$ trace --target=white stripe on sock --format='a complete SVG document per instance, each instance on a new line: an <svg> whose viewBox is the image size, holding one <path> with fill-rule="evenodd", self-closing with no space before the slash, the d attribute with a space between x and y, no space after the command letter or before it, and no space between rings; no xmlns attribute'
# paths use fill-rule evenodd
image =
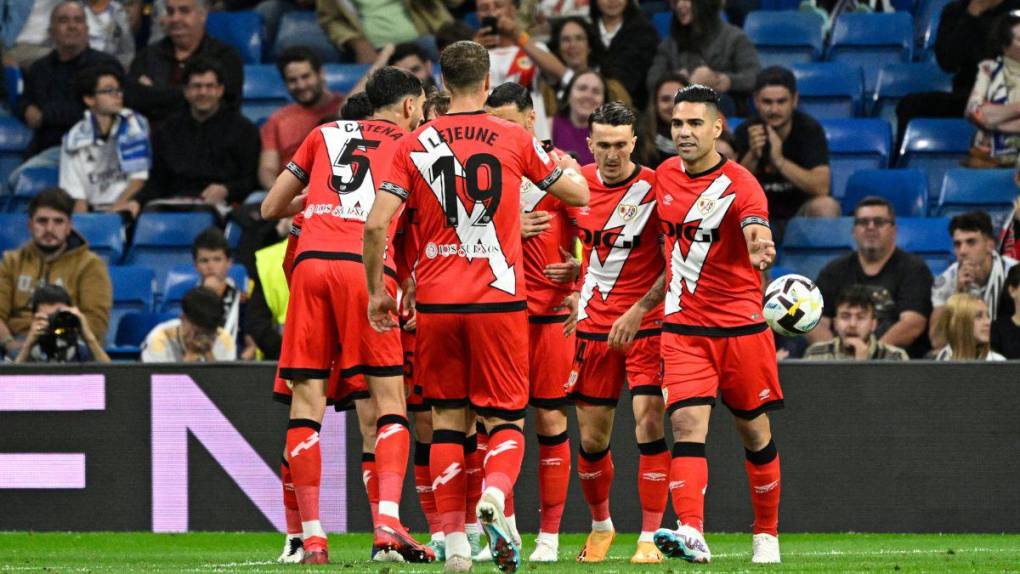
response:
<svg viewBox="0 0 1020 574"><path fill-rule="evenodd" d="M323 529L319 520L314 520L312 521L308 521L302 522L303 537L304 541L311 537L317 537L326 538L326 534Z"/></svg>
<svg viewBox="0 0 1020 574"><path fill-rule="evenodd" d="M379 514L399 519L399 504L391 501L379 501L378 512Z"/></svg>
<svg viewBox="0 0 1020 574"><path fill-rule="evenodd" d="M614 531L614 526L611 518L606 519L601 521L592 520L592 531Z"/></svg>

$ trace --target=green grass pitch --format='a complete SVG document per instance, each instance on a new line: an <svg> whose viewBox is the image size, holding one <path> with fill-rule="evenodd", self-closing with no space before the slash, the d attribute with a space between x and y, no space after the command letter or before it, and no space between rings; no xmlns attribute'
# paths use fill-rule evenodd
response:
<svg viewBox="0 0 1020 574"><path fill-rule="evenodd" d="M579 565L572 559L585 536L572 534L561 536L561 561L556 564L530 564L524 561L519 573L580 573L661 572L665 573L796 572L821 573L862 572L1020 572L1020 535L781 534L783 565L753 565L750 561L750 534L708 534L707 539L713 552L713 562L706 567L669 559L665 564L636 566L628 563L637 535L619 534L608 560L601 564ZM364 572L385 574L442 572L442 565L379 564L367 561L371 539L368 534L331 535L331 566L278 565L273 562L282 547L283 535L268 533L193 533L176 535L141 533L36 533L0 532L0 573L40 572L45 574L107 572L141 573L300 572ZM497 573L493 564L475 564L474 573ZM525 535L524 557L531 551L534 536Z"/></svg>

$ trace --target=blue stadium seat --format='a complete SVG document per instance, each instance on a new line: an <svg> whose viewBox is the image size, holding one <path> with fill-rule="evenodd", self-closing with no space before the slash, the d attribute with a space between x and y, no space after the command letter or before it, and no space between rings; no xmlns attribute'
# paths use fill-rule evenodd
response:
<svg viewBox="0 0 1020 574"><path fill-rule="evenodd" d="M16 110L17 101L23 90L23 82L22 75L19 68L14 66L4 66L4 81L7 97L7 105L11 111Z"/></svg>
<svg viewBox="0 0 1020 574"><path fill-rule="evenodd" d="M177 318L176 314L141 312L128 312L121 317L116 329L117 333L114 340L116 346L112 348L107 348L107 352L111 353L111 357L122 358L136 358L139 353L139 348L150 331L162 322Z"/></svg>
<svg viewBox="0 0 1020 574"><path fill-rule="evenodd" d="M998 228L1004 223L1012 209L1012 202L1017 193L1013 177L1014 169L976 169L954 168L946 171L938 206L937 215L950 216L965 212L979 210L986 211L992 216L993 224Z"/></svg>
<svg viewBox="0 0 1020 574"><path fill-rule="evenodd" d="M151 212L143 212L137 221L133 243L124 261L124 265L139 265L151 267L157 274L157 284L161 284L165 273L176 264L192 264L191 246L194 238L200 233L215 223L212 213L204 212L170 213Z"/></svg>
<svg viewBox="0 0 1020 574"><path fill-rule="evenodd" d="M799 97L799 109L817 119L846 118L855 116L861 108L863 86L860 69L837 62L792 63L789 67L796 77Z"/></svg>
<svg viewBox="0 0 1020 574"><path fill-rule="evenodd" d="M836 219L804 218L798 217L790 220L786 228L780 249L779 264L814 280L823 266L836 257L852 252L854 248L852 236L852 218L846 217Z"/></svg>
<svg viewBox="0 0 1020 574"><path fill-rule="evenodd" d="M842 197L849 175L860 169L875 169L888 167L892 144L891 126L885 121L878 119L832 119L821 121L828 141L832 179L831 194L836 197Z"/></svg>
<svg viewBox="0 0 1020 574"><path fill-rule="evenodd" d="M170 269L166 275L161 292L160 311L176 313L180 311L180 303L184 295L190 290L198 285L200 277L193 264L179 264ZM247 272L243 265L236 263L231 266L228 275L234 282L238 289L242 291L247 291Z"/></svg>
<svg viewBox="0 0 1020 574"><path fill-rule="evenodd" d="M206 29L210 36L237 48L244 64L256 64L260 62L262 57L264 32L262 19L259 13L252 11L243 11L227 12L213 11L208 14L206 25Z"/></svg>
<svg viewBox="0 0 1020 574"><path fill-rule="evenodd" d="M664 39L669 36L670 28L673 17L674 19L674 14L672 10L666 10L668 11L658 13L653 15L652 22L658 33L660 39Z"/></svg>
<svg viewBox="0 0 1020 574"><path fill-rule="evenodd" d="M32 237L27 225L27 216L23 213L0 213L0 252L16 248Z"/></svg>
<svg viewBox="0 0 1020 574"><path fill-rule="evenodd" d="M952 241L948 233L949 217L897 217L897 244L901 249L916 254L924 259L934 274L943 270L953 261L953 254Z"/></svg>
<svg viewBox="0 0 1020 574"><path fill-rule="evenodd" d="M866 94L872 93L875 87L879 68L886 64L910 62L913 44L913 27L911 14L903 12L893 13L848 13L838 16L833 26L830 45L827 56L830 60L843 62L863 68Z"/></svg>
<svg viewBox="0 0 1020 574"><path fill-rule="evenodd" d="M656 14L662 12L669 11L669 6L667 2L658 0L651 0L647 1L643 1L638 4L641 11L647 18L651 19Z"/></svg>
<svg viewBox="0 0 1020 574"><path fill-rule="evenodd" d="M323 71L330 90L344 94L348 94L357 83L367 72L371 66L367 64L327 64L323 66Z"/></svg>
<svg viewBox="0 0 1020 574"><path fill-rule="evenodd" d="M942 12L946 5L950 4L953 0L922 0L917 10L914 23L915 53L915 59L922 61L933 61L933 49Z"/></svg>
<svg viewBox="0 0 1020 574"><path fill-rule="evenodd" d="M760 5L760 10L782 10L786 11L793 10L797 10L801 4L801 0L761 0Z"/></svg>
<svg viewBox="0 0 1020 574"><path fill-rule="evenodd" d="M907 64L888 64L882 67L878 75L871 111L871 115L885 119L895 126L897 121L895 111L896 105L901 98L912 93L939 91L950 92L952 87L951 77L935 64L931 63L909 63Z"/></svg>
<svg viewBox="0 0 1020 574"><path fill-rule="evenodd" d="M869 169L857 171L850 175L841 203L844 215L852 215L858 202L868 196L880 196L891 202L897 216L910 217L927 217L928 199L927 178L920 169Z"/></svg>
<svg viewBox="0 0 1020 574"><path fill-rule="evenodd" d="M792 63L807 62L819 59L822 54L823 42L822 21L817 14L810 12L784 12L760 10L749 13L745 19L744 30L757 49L760 64L763 68L773 65L787 66Z"/></svg>
<svg viewBox="0 0 1020 574"><path fill-rule="evenodd" d="M32 131L16 118L9 116L0 116L0 186L4 185L10 173L22 163L22 156L32 137Z"/></svg>
<svg viewBox="0 0 1020 574"><path fill-rule="evenodd" d="M471 11L464 15L463 19L464 23L473 29L477 31L480 27L480 23L477 16L477 12Z"/></svg>
<svg viewBox="0 0 1020 574"><path fill-rule="evenodd" d="M967 156L976 129L974 125L964 118L918 118L910 121L904 135L897 167L918 167L927 173L930 203L935 203L940 195L946 170L960 166L961 160Z"/></svg>
<svg viewBox="0 0 1020 574"><path fill-rule="evenodd" d="M147 313L153 311L153 298L155 283L155 275L153 271L146 267L125 266L127 267L112 266L108 268L113 290L113 305L110 318L106 344L108 346L115 344L119 324L121 319L126 313L139 312Z"/></svg>
<svg viewBox="0 0 1020 574"><path fill-rule="evenodd" d="M123 255L125 240L125 233L123 227L123 221L120 215L115 213L82 213L73 215L73 227L82 234L89 244L90 249L105 260L108 265L117 264Z"/></svg>
<svg viewBox="0 0 1020 574"><path fill-rule="evenodd" d="M271 56L273 60L285 49L292 46L304 46L317 53L323 62L338 62L342 60L340 53L319 25L314 11L296 10L284 14L281 19Z"/></svg>
<svg viewBox="0 0 1020 574"><path fill-rule="evenodd" d="M242 112L249 120L256 122L261 119L268 118L275 110L291 101L285 84L275 66L269 65L254 64L244 66L244 72Z"/></svg>
<svg viewBox="0 0 1020 574"><path fill-rule="evenodd" d="M7 202L6 211L11 212L24 212L34 196L45 189L58 185L59 179L59 169L52 167L29 167L20 172L14 186L13 193Z"/></svg>

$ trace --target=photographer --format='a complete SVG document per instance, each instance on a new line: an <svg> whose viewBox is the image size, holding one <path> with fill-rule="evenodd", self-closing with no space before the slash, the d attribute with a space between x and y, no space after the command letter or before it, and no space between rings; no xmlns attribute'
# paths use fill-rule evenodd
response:
<svg viewBox="0 0 1020 574"><path fill-rule="evenodd" d="M25 343L15 359L15 363L37 362L42 363L62 363L111 362L100 342L91 329L86 318L79 309L73 307L70 295L59 285L47 284L36 289L31 304L33 319Z"/></svg>
<svg viewBox="0 0 1020 574"><path fill-rule="evenodd" d="M180 318L167 321L156 326L147 336L142 346L141 362L204 362L237 360L236 342L221 325L224 317L224 309L219 296L209 288L197 287L185 293L181 303L182 311Z"/></svg>

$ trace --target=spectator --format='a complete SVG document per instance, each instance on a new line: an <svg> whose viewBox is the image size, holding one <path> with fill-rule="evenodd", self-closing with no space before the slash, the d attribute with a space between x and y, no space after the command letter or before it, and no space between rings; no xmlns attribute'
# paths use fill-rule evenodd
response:
<svg viewBox="0 0 1020 574"><path fill-rule="evenodd" d="M244 332L252 338L263 358L271 360L279 359L282 342L282 329L285 322L289 296L289 287L283 268L291 222L291 218L284 218L277 222L276 229L281 241L255 252L256 272L253 281L254 285L251 298L247 305Z"/></svg>
<svg viewBox="0 0 1020 574"><path fill-rule="evenodd" d="M1018 261L1006 256L1000 256L996 249L990 216L983 212L970 212L953 217L949 225L956 261L935 280L931 295L933 309L931 318L930 335L933 348L939 348L948 343L939 329L939 318L952 295L956 293L968 293L983 300L991 317L998 318L998 305L1007 273Z"/></svg>
<svg viewBox="0 0 1020 574"><path fill-rule="evenodd" d="M1020 45L1020 12L1015 17L1012 12L997 20L993 37L999 49L999 56L993 60L986 60L979 63L976 80L967 104L966 116L979 127L968 160L969 167L1012 167L1016 164L1020 142Z"/></svg>
<svg viewBox="0 0 1020 574"><path fill-rule="evenodd" d="M675 94L682 88L691 84L685 75L675 72L669 72L657 80L652 93L654 98L648 103L640 130L638 145L639 163L654 168L670 157L677 155L677 150L671 134L671 125Z"/></svg>
<svg viewBox="0 0 1020 574"><path fill-rule="evenodd" d="M212 11L232 11L253 10L261 16L263 23L264 45L273 47L281 19L286 13L297 10L315 10L315 0L217 0L208 4ZM165 36L166 32L162 26L167 13L167 0L152 0L152 25L147 43L152 44L161 41ZM137 2L140 0L131 0Z"/></svg>
<svg viewBox="0 0 1020 574"><path fill-rule="evenodd" d="M872 296L872 290L862 285L850 285L841 292L834 305L836 311L832 323L837 337L830 340L813 344L805 351L804 358L810 360L909 360L908 354L903 349L881 342L874 333L878 323L875 303Z"/></svg>
<svg viewBox="0 0 1020 574"><path fill-rule="evenodd" d="M436 31L435 35L436 47L440 53L448 46L458 41L469 40L473 39L476 31L471 26L460 20L454 20L443 25Z"/></svg>
<svg viewBox="0 0 1020 574"><path fill-rule="evenodd" d="M4 62L26 70L37 60L45 56L51 49L48 33L53 10L62 0L15 0L2 3L4 10L0 10L0 34L3 38Z"/></svg>
<svg viewBox="0 0 1020 574"><path fill-rule="evenodd" d="M60 186L76 200L75 212L95 210L130 213L129 202L145 183L151 163L151 152L148 123L143 116L123 107L123 73L119 69L111 67L94 67L82 71L75 80L75 91L87 107L83 119L73 126L64 137L60 160Z"/></svg>
<svg viewBox="0 0 1020 574"><path fill-rule="evenodd" d="M194 266L200 277L198 286L205 287L218 295L224 308L223 321L220 325L236 340L238 336L239 327L240 307L245 295L246 286L237 286L229 275L232 262L229 245L222 231L216 227L210 227L198 235L193 242L192 251Z"/></svg>
<svg viewBox="0 0 1020 574"><path fill-rule="evenodd" d="M157 325L147 336L142 346L141 362L191 362L234 361L237 356L235 341L221 325L223 321L223 308L220 298L212 291L204 287L196 287L185 294L182 300L182 311L180 317Z"/></svg>
<svg viewBox="0 0 1020 574"><path fill-rule="evenodd" d="M274 112L260 129L262 149L259 160L258 171L259 186L267 190L271 188L277 177L309 132L322 122L322 118L336 115L343 100L343 95L330 92L323 73L321 59L311 50L304 47L293 47L285 50L278 56L276 65L294 102Z"/></svg>
<svg viewBox="0 0 1020 574"><path fill-rule="evenodd" d="M1020 0L954 0L942 10L934 46L936 61L945 72L953 74L952 91L948 93L942 92L915 93L904 97L897 105L898 135L902 137L910 120L916 117L959 117L963 115L977 75L978 66L981 61L994 58L1000 48L990 41L993 36L996 23L999 17L1020 8Z"/></svg>
<svg viewBox="0 0 1020 574"><path fill-rule="evenodd" d="M559 112L552 119L551 131L553 145L576 156L579 163L583 165L594 162L593 153L589 150L587 140L590 132L589 117L605 102L606 86L605 79L598 72L588 71L575 76L565 89L565 97L561 103Z"/></svg>
<svg viewBox="0 0 1020 574"><path fill-rule="evenodd" d="M453 19L448 9L459 6L464 0L404 0L397 2L382 0L365 0L355 3L350 3L339 0L316 0L316 11L320 25L338 49L344 51L359 63L369 64L375 61L378 49L388 44L417 41L430 53L430 59L438 59L434 38L430 36Z"/></svg>
<svg viewBox="0 0 1020 574"><path fill-rule="evenodd" d="M1003 295L1012 300L1014 310L1011 316L1004 316L1001 312L999 317L992 322L990 343L993 350L1003 355L1010 360L1020 359L1020 265L1016 265L1008 271L1005 282L1006 291Z"/></svg>
<svg viewBox="0 0 1020 574"><path fill-rule="evenodd" d="M567 67L564 74L554 85L556 101L563 97L566 86L576 74L590 70L599 71L602 57L600 42L592 25L582 18L574 16L558 20L553 24L552 31L548 46L550 51ZM632 105L631 97L626 88L614 79L606 78L608 98L612 101L620 101Z"/></svg>
<svg viewBox="0 0 1020 574"><path fill-rule="evenodd" d="M537 37L545 37L549 35L550 26L563 19L574 17L588 18L590 0L520 0L519 5L519 16L521 21L527 24L529 33Z"/></svg>
<svg viewBox="0 0 1020 574"><path fill-rule="evenodd" d="M117 0L84 0L85 11L89 36L89 44L91 48L114 56L125 67L129 66L135 55L134 35L131 29L128 14L121 2Z"/></svg>
<svg viewBox="0 0 1020 574"><path fill-rule="evenodd" d="M658 34L654 26L642 12L634 0L597 0L590 3L590 19L597 32L597 41L593 46L593 50L600 54L600 70L607 76L620 82L629 94L634 105L639 108L645 104L648 94L646 87L646 81L655 56L658 39Z"/></svg>
<svg viewBox="0 0 1020 574"><path fill-rule="evenodd" d="M128 87L127 102L130 107L146 115L155 124L187 107L188 102L183 86L189 81L185 72L188 64L200 58L217 62L220 70L220 82L224 88L224 106L238 109L242 93L243 75L242 59L236 49L207 35L205 27L210 0L166 0L166 15L161 18L161 24L167 33L167 37L142 49L132 63L129 74L132 82Z"/></svg>
<svg viewBox="0 0 1020 574"><path fill-rule="evenodd" d="M36 362L41 363L63 363L110 362L110 358L105 352L101 341L92 331L84 314L72 304L70 296L62 286L48 283L37 288L31 300L32 322L25 342L14 361L16 363Z"/></svg>
<svg viewBox="0 0 1020 574"><path fill-rule="evenodd" d="M721 0L671 0L674 13L669 35L659 45L647 77L647 84L650 89L666 71L679 71L687 75L692 83L705 85L728 97L723 110L727 115L745 107L743 102L755 87L755 77L759 70L758 56L753 45L742 30L721 20Z"/></svg>
<svg viewBox="0 0 1020 574"><path fill-rule="evenodd" d="M210 60L196 59L189 62L184 72L185 92L189 108L170 117L156 130L154 138L154 165L148 181L131 204L134 211L156 199L188 199L224 210L228 203L240 203L255 188L259 154L259 137L257 128L235 109L221 105L224 93L223 74L218 64Z"/></svg>
<svg viewBox="0 0 1020 574"><path fill-rule="evenodd" d="M427 94L437 88L437 82L433 70L433 61L426 51L417 43L405 42L394 47L393 53L389 55L386 64L408 71L417 77L422 83Z"/></svg>
<svg viewBox="0 0 1020 574"><path fill-rule="evenodd" d="M1011 214L1004 223L1002 230L999 237L999 253L1002 255L1007 255L1016 259L1020 259L1020 220L1020 195L1014 198L1014 207ZM1013 175L1018 186L1020 186L1020 170Z"/></svg>
<svg viewBox="0 0 1020 574"><path fill-rule="evenodd" d="M874 333L881 343L905 349L914 357L922 357L928 350L926 327L931 310L930 296L933 277L925 262L918 256L900 249L896 246L897 230L894 208L886 199L872 196L862 199L855 208L853 234L857 248L856 252L834 259L821 270L816 281L825 302L822 318L817 327L806 335L810 343L831 339L832 335L832 321L838 311L835 304L844 286L859 285L868 290L874 304L874 312L877 323Z"/></svg>
<svg viewBox="0 0 1020 574"><path fill-rule="evenodd" d="M980 298L968 293L960 292L949 297L936 322L936 328L945 344L936 354L935 359L940 361L959 360L1002 361L1004 357L990 348L990 328L991 322L988 305Z"/></svg>
<svg viewBox="0 0 1020 574"><path fill-rule="evenodd" d="M827 142L824 129L814 118L796 109L799 102L795 77L789 70L781 67L769 67L758 74L755 81L754 100L757 115L742 123L736 130L734 146L742 165L754 174L766 192L770 218L773 226L781 232L788 220L796 215L840 217L840 206L830 195L830 172Z"/></svg>
<svg viewBox="0 0 1020 574"><path fill-rule="evenodd" d="M65 0L56 6L50 16L49 35L54 47L46 56L34 62L25 74L24 90L19 103L21 117L35 133L24 155L30 160L13 173L8 183L15 183L20 170L30 166L56 166L58 162L61 138L82 116L85 106L76 95L73 87L75 75L82 70L98 65L120 66L115 59L108 55L89 48L85 14L81 4L72 0Z"/></svg>
<svg viewBox="0 0 1020 574"><path fill-rule="evenodd" d="M112 288L106 265L101 258L88 249L88 244L80 234L72 228L71 217L75 201L60 188L49 188L36 195L29 204L28 223L32 239L17 249L5 252L0 267L0 342L9 356L16 356L32 324L31 299L38 286L52 283L62 286L69 293L74 306L81 310L97 340L105 340L112 303Z"/></svg>

